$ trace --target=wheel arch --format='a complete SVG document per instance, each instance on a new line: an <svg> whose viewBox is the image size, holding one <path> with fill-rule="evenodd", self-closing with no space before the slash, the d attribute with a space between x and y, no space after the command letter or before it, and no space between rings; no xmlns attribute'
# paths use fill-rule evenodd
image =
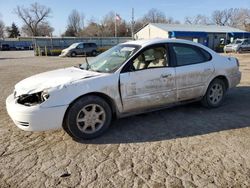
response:
<svg viewBox="0 0 250 188"><path fill-rule="evenodd" d="M203 91L203 95L202 95L203 97L206 93L208 89L210 84L216 79L220 79L223 80L224 84L225 82L226 90L228 90L229 86L229 82L228 78L224 75L218 75L216 76L212 79L208 82L210 83L208 83Z"/></svg>
<svg viewBox="0 0 250 188"><path fill-rule="evenodd" d="M226 91L229 87L229 82L228 78L224 75L219 75L217 76L213 79L212 79L210 83L216 79L220 79L221 80L225 83L226 89Z"/></svg>
<svg viewBox="0 0 250 188"><path fill-rule="evenodd" d="M88 96L97 96L103 99L107 102L111 109L113 119L114 118L118 117L117 116L117 108L113 99L107 95L103 93L99 92L90 92L92 93L88 93L80 96L73 100L69 105L65 113L64 112L63 125L64 127L65 118L71 106L78 100L83 97Z"/></svg>
<svg viewBox="0 0 250 188"><path fill-rule="evenodd" d="M71 57L74 52L76 56L77 54L78 53L74 50L73 49L70 53L70 55Z"/></svg>

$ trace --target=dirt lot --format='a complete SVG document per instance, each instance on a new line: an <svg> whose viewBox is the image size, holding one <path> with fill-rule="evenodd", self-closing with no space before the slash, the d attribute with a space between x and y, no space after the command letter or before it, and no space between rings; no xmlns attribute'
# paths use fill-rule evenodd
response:
<svg viewBox="0 0 250 188"><path fill-rule="evenodd" d="M209 110L202 107L198 104L191 104L142 115L127 118L115 121L110 130L102 137L94 140L78 143L72 140L63 130L38 133L25 132L18 129L8 116L5 107L5 99L13 90L14 85L20 80L37 73L61 67L71 66L83 62L83 58L33 57L32 52L0 52L0 145L0 187L117 187L230 187L250 187L250 54L236 55L240 60L243 77L240 85L228 93L223 106L217 109Z"/></svg>

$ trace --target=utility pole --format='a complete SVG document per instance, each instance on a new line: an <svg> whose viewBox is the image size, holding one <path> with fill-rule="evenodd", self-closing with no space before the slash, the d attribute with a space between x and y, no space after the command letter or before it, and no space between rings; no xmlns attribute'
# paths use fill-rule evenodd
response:
<svg viewBox="0 0 250 188"><path fill-rule="evenodd" d="M132 40L134 40L134 23L135 25L134 16L134 8L132 8L132 17L131 26L131 30Z"/></svg>
<svg viewBox="0 0 250 188"><path fill-rule="evenodd" d="M117 13L115 13L115 38L117 38Z"/></svg>

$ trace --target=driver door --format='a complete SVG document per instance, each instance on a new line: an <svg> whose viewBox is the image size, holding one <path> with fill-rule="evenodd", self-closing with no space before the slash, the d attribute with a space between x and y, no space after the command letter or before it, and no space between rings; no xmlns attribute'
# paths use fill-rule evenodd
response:
<svg viewBox="0 0 250 188"><path fill-rule="evenodd" d="M176 101L176 93L175 72L175 68L170 66L168 51L165 44L157 45L151 46L145 49L129 62L129 64L125 70L120 75L120 88L123 107L123 112L130 112L138 110L145 110L160 107L165 105Z"/></svg>
<svg viewBox="0 0 250 188"><path fill-rule="evenodd" d="M85 44L81 43L77 46L77 50L75 51L77 51L77 55L84 55L84 45Z"/></svg>

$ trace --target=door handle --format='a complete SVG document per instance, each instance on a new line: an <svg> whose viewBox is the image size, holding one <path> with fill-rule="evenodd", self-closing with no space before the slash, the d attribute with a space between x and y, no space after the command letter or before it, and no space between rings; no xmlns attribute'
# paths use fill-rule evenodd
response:
<svg viewBox="0 0 250 188"><path fill-rule="evenodd" d="M162 74L161 77L163 78L167 78L171 76L173 74Z"/></svg>

